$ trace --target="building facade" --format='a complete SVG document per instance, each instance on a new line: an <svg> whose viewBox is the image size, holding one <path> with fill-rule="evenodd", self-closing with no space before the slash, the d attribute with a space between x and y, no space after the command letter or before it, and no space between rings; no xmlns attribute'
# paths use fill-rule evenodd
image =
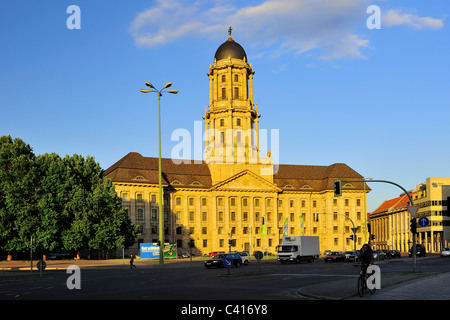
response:
<svg viewBox="0 0 450 320"><path fill-rule="evenodd" d="M414 217L418 222L420 218L426 217L430 223L424 227L417 223L417 231L416 242L425 246L427 252L438 253L441 249L450 245L450 213L448 210L448 205L450 201L450 178L438 178L433 177L427 178L425 182L417 185L417 188L410 193L414 206L420 207ZM371 230L375 237L373 244L380 249L394 249L404 252L408 252L412 245L412 234L410 230L410 221L412 217L407 208L410 204L409 198L405 195L400 196L400 197L386 201L370 215Z"/></svg>
<svg viewBox="0 0 450 320"><path fill-rule="evenodd" d="M259 153L259 110L253 99L253 69L243 48L230 37L218 48L208 74L209 84L209 105L205 107L204 121L205 133L204 161L182 161L178 159L162 159L164 232L166 242L175 242L179 252L188 250L188 241L194 241L196 255L203 255L213 251L228 251L230 238L236 243L232 250L253 252L257 250L272 253L276 253L276 246L281 243L283 235L319 235L321 250L353 250L354 244L350 237L354 225L357 229L357 250L368 239L366 231L366 193L371 190L362 182L343 183L343 196L334 198L333 183L334 179L361 180L362 176L345 164L337 163L327 166L289 165L275 164L269 151L263 159ZM106 176L111 179L128 212L133 223L139 225L141 233L137 243L158 242L158 158L147 157L131 152L106 170Z"/></svg>

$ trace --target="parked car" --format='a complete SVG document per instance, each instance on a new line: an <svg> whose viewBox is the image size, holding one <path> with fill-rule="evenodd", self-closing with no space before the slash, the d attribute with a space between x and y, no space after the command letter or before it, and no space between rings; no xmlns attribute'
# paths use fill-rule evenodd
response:
<svg viewBox="0 0 450 320"><path fill-rule="evenodd" d="M346 259L346 257L344 253L342 252L331 252L331 253L327 255L324 259L325 262L345 261Z"/></svg>
<svg viewBox="0 0 450 320"><path fill-rule="evenodd" d="M379 250L373 250L373 258L376 260L384 260L385 258L385 253L383 251Z"/></svg>
<svg viewBox="0 0 450 320"><path fill-rule="evenodd" d="M250 262L250 255L248 251L243 251L238 253L241 257L244 265L248 265Z"/></svg>
<svg viewBox="0 0 450 320"><path fill-rule="evenodd" d="M64 253L48 253L50 254L46 255L46 259L51 260L59 260L68 259L72 259L72 256L70 254Z"/></svg>
<svg viewBox="0 0 450 320"><path fill-rule="evenodd" d="M226 253L223 251L213 251L215 252L210 252L209 255L209 257L214 257L219 254L222 253Z"/></svg>
<svg viewBox="0 0 450 320"><path fill-rule="evenodd" d="M416 255L419 256L425 257L426 256L426 252L425 247L424 247L420 244L416 244ZM409 257L412 257L413 249L413 245L409 251Z"/></svg>
<svg viewBox="0 0 450 320"><path fill-rule="evenodd" d="M356 255L354 251L346 251L345 254L346 260L345 258L346 262L355 261L356 261L355 258L356 260Z"/></svg>
<svg viewBox="0 0 450 320"><path fill-rule="evenodd" d="M389 256L391 258L400 258L401 256L400 252L397 250L389 250L387 256Z"/></svg>
<svg viewBox="0 0 450 320"><path fill-rule="evenodd" d="M229 254L221 253L220 253L216 255L216 256L209 260L205 260L203 265L207 268L216 267L220 268L224 267L224 261L227 257L228 258L232 259L232 265L236 267L240 267L242 264L242 259L240 255L236 253Z"/></svg>
<svg viewBox="0 0 450 320"><path fill-rule="evenodd" d="M181 258L189 258L190 257L189 253L188 253L184 251L178 256Z"/></svg>
<svg viewBox="0 0 450 320"><path fill-rule="evenodd" d="M384 253L384 258L387 259L391 258L390 254L389 256L389 251L385 249L384 249L380 251Z"/></svg>
<svg viewBox="0 0 450 320"><path fill-rule="evenodd" d="M442 250L440 254L440 257L449 257L450 255L450 250L449 248L446 248L442 249Z"/></svg>

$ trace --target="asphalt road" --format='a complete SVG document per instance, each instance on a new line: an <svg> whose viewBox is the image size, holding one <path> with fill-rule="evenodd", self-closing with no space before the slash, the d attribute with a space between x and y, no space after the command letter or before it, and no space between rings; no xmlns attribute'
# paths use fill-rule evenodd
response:
<svg viewBox="0 0 450 320"><path fill-rule="evenodd" d="M0 300L144 300L161 301L166 300L199 301L206 300L237 301L246 300L251 301L274 300L284 301L289 300L309 300L310 298L298 295L297 289L306 285L321 283L325 286L327 282L349 277L356 277L359 270L350 263L324 263L322 258L311 263L289 264L282 265L274 260L262 260L260 272L254 259L248 266L226 269L205 269L202 261L167 263L161 268L156 264L136 263L136 268L130 269L128 264L108 264L95 266L75 261L66 262L66 266L80 264L79 289L69 289L67 282L74 273L66 273L64 262L61 262L61 270L45 270L41 279L35 270L31 276L30 271L0 271ZM418 258L418 271L433 272L449 271L450 260L429 255L424 258ZM378 263L382 272L412 272L412 259L404 257L400 259L388 260Z"/></svg>

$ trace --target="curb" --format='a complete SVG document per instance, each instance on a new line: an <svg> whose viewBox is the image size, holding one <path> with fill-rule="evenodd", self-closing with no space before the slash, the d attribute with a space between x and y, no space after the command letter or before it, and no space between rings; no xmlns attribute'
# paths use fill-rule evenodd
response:
<svg viewBox="0 0 450 320"><path fill-rule="evenodd" d="M358 294L356 291L356 283L357 275L353 278L352 276L351 280L346 279L342 280L337 280L329 283L327 287L323 284L319 284L307 286L297 289L297 293L302 296L309 298L320 300L343 300L352 298L358 296ZM335 297L321 293L314 293L308 292L312 287L314 292L314 289L323 289L324 292L330 292L330 286L333 287L343 288L348 285L349 281L351 281L350 287L354 285L355 289L353 293L344 293L340 296L335 296ZM401 279L393 279L387 283L383 283L382 288L387 288L392 286L430 276L441 274L442 273L424 273L422 274L415 274L405 278ZM404 274L393 274L392 277L399 277ZM345 289L342 290L345 291Z"/></svg>

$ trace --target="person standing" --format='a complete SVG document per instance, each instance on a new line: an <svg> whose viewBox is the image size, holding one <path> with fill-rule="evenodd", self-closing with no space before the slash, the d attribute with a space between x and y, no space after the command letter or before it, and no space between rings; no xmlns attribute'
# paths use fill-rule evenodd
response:
<svg viewBox="0 0 450 320"><path fill-rule="evenodd" d="M136 266L134 264L134 256L132 253L130 256L130 269L134 268L132 267L136 268Z"/></svg>

